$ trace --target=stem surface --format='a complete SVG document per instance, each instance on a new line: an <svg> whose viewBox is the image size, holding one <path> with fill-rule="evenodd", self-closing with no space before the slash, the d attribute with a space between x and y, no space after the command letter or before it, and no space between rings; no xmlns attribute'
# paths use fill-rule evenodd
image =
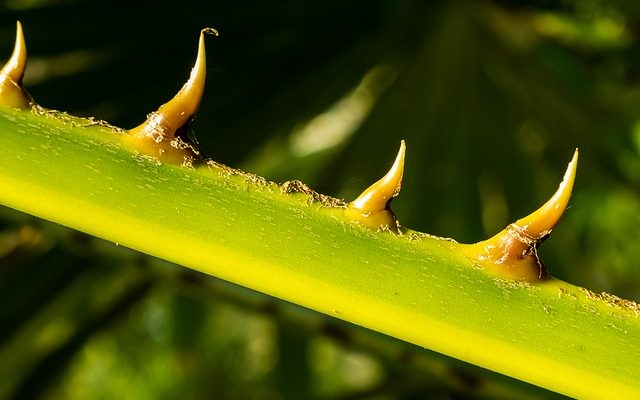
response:
<svg viewBox="0 0 640 400"><path fill-rule="evenodd" d="M553 279L534 284L499 279L476 266L460 252L457 243L408 231L401 235L368 230L349 221L342 208L326 207L302 193L284 194L278 186L247 175L213 165L194 170L159 163L150 157L140 156L123 146L122 136L105 126L82 126L86 120L2 109L0 113L0 203L73 228L224 279L573 397L607 399L640 398L640 308L634 303L593 292Z"/></svg>

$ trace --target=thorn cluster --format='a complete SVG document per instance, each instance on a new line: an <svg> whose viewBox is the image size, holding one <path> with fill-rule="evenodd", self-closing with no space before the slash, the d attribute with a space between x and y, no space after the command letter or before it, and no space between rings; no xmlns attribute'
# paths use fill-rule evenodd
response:
<svg viewBox="0 0 640 400"><path fill-rule="evenodd" d="M474 244L460 244L460 250L476 266L480 266L490 273L505 278L528 281L540 280L547 276L547 271L538 257L538 247L551 233L567 207L575 178L578 158L577 148L559 187L547 202L531 214L516 221L491 238ZM151 113L141 125L127 131L126 140L136 151L169 163L191 166L196 162L205 161L190 130L204 92L206 72L206 58L204 40L205 34L219 34L213 28L205 28L200 33L197 57L189 79L175 96L156 111ZM383 177L365 190L344 208L345 215L350 220L367 228L403 234L403 230L390 207L391 201L399 194L402 184L406 146L403 140L393 165ZM35 104L22 85L27 60L26 47L21 23L17 22L16 38L13 53L7 63L0 71L0 105L27 110Z"/></svg>

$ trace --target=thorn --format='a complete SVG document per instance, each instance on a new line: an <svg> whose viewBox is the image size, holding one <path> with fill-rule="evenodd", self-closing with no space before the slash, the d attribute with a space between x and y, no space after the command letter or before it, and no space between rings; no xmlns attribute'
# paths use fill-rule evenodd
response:
<svg viewBox="0 0 640 400"><path fill-rule="evenodd" d="M576 149L573 157L556 192L545 204L529 215L516 221L490 239L470 245L465 245L464 253L480 262L483 267L500 276L518 280L534 281L545 278L547 274L544 266L539 259L537 252L539 246L550 234L559 221L568 205L576 175L578 156L578 149Z"/></svg>
<svg viewBox="0 0 640 400"><path fill-rule="evenodd" d="M564 175L563 179L554 195L540 208L529 215L516 221L515 224L524 234L537 240L542 240L551 233L552 229L556 226L568 205L570 199L575 178L579 153L576 149Z"/></svg>
<svg viewBox="0 0 640 400"><path fill-rule="evenodd" d="M389 206L391 200L399 194L403 177L406 146L402 139L398 153L394 162L387 174L368 188L356 199L349 204L349 209L358 213L351 213L357 221L375 229L379 228L386 225L389 229L393 229L397 230L398 226L397 220Z"/></svg>
<svg viewBox="0 0 640 400"><path fill-rule="evenodd" d="M191 71L189 79L175 96L156 111L151 113L144 123L129 131L130 136L147 142L138 149L145 153L168 161L185 162L186 158L195 159L201 158L195 141L189 137L190 131L190 126L194 119L202 98L205 86L206 70L206 55L204 38L206 34L219 35L214 28L204 28L200 33L198 51L194 66Z"/></svg>
<svg viewBox="0 0 640 400"><path fill-rule="evenodd" d="M11 57L0 72L0 75L2 75L13 80L17 85L21 85L25 70L27 59L26 45L23 32L22 25L19 20L16 23L16 36L13 53L12 53Z"/></svg>
<svg viewBox="0 0 640 400"><path fill-rule="evenodd" d="M388 208L390 201L400 193L401 186L404 168L405 152L406 148L404 140L402 140L399 151L393 165L384 177L379 180L368 188L355 200L351 204L351 206L364 212L368 212L372 213L382 211Z"/></svg>
<svg viewBox="0 0 640 400"><path fill-rule="evenodd" d="M0 104L16 108L28 108L32 102L30 97L23 88L22 83L27 62L27 57L26 44L21 23L17 20L16 25L16 36L13 53L0 72Z"/></svg>

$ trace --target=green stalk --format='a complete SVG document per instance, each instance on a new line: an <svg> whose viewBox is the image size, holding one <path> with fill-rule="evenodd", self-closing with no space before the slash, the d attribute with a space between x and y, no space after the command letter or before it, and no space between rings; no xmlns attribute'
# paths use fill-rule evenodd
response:
<svg viewBox="0 0 640 400"><path fill-rule="evenodd" d="M327 207L303 193L284 193L280 187L253 176L214 165L191 169L162 164L149 157L139 155L123 146L122 136L107 126L83 126L88 120L0 109L0 203L73 228L419 345L573 397L607 399L640 398L640 306L610 295L596 294L555 279L532 284L500 279L474 266L455 243L409 231L403 235L368 230L351 222L341 208Z"/></svg>

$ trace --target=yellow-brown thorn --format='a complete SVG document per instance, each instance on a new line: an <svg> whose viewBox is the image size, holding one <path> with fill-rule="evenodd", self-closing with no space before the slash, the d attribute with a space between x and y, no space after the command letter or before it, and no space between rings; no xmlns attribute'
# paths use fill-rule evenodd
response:
<svg viewBox="0 0 640 400"><path fill-rule="evenodd" d="M399 227L397 220L390 208L390 201L399 194L401 187L404 169L405 152L406 148L404 139L402 140L395 160L389 171L379 180L365 190L353 201L349 203L348 210L350 217L359 223L374 229L385 229L385 227L393 231L397 231Z"/></svg>
<svg viewBox="0 0 640 400"><path fill-rule="evenodd" d="M27 53L25 40L21 23L17 20L16 25L16 35L13 53L0 72L0 105L23 109L29 108L32 101L30 97L23 88L22 84L27 62Z"/></svg>
<svg viewBox="0 0 640 400"><path fill-rule="evenodd" d="M190 126L194 119L202 98L205 86L206 72L206 55L204 38L206 34L219 35L214 28L205 28L200 32L198 52L194 66L191 71L189 79L175 96L156 111L150 114L144 123L128 131L129 136L136 149L144 154L156 157L163 161L180 164L190 164L194 161L200 159L201 155L195 142L189 137L190 131Z"/></svg>
<svg viewBox="0 0 640 400"><path fill-rule="evenodd" d="M578 149L576 149L573 157L556 192L547 202L534 212L525 217L518 220L491 238L481 242L469 245L463 245L463 252L490 272L505 278L526 281L535 281L546 278L547 274L546 269L539 259L537 252L538 247L550 234L559 221L569 203L575 178L578 159Z"/></svg>

